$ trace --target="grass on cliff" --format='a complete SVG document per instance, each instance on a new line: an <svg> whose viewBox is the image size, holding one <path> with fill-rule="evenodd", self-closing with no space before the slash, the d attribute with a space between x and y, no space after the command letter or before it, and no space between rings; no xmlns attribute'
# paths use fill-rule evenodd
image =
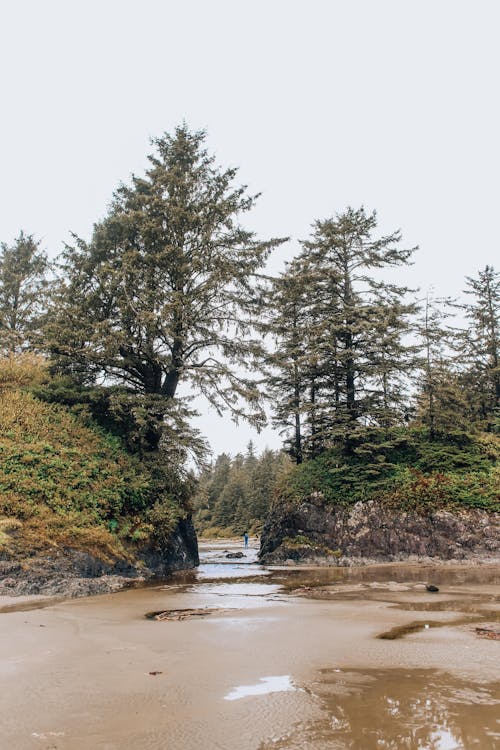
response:
<svg viewBox="0 0 500 750"><path fill-rule="evenodd" d="M390 432L375 429L367 432L355 445L351 455L346 456L340 448L328 451L316 458L296 467L284 478L278 490L278 501L299 502L315 492L320 492L328 503L347 505L376 498L395 508L425 513L440 509L480 508L491 512L500 510L500 472L498 465L500 450L500 439L493 435L472 435L457 433L430 440L425 430L394 430Z"/></svg>
<svg viewBox="0 0 500 750"><path fill-rule="evenodd" d="M11 360L3 360L0 369L0 555L20 557L41 551L67 547L86 551L106 559L130 557L134 543L147 541L154 532L160 510L163 524L173 526L179 516L179 507L173 502L151 507L151 477L135 457L125 452L119 439L99 428L86 426L65 407L42 402L20 387L40 380L41 366L33 362L13 364Z"/></svg>

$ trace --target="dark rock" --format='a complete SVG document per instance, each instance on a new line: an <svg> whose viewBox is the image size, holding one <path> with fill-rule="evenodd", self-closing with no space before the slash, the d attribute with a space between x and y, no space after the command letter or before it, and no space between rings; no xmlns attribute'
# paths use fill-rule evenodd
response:
<svg viewBox="0 0 500 750"><path fill-rule="evenodd" d="M426 590L429 592L438 592L439 590L440 589L436 586L432 584L427 584L426 586Z"/></svg>
<svg viewBox="0 0 500 750"><path fill-rule="evenodd" d="M175 570L184 570L199 566L198 543L191 517L180 519L167 544L162 548L145 548L140 555L149 570L149 576L164 576Z"/></svg>
<svg viewBox="0 0 500 750"><path fill-rule="evenodd" d="M307 559L306 553L292 555L289 541L300 535L305 535L311 543L310 559L329 558L329 550L339 550L338 564L346 564L353 559L368 559L380 562L402 560L411 557L430 557L446 560L481 559L500 559L500 515L473 508L456 512L441 510L424 516L410 511L397 511L374 501L359 502L351 506L334 506L327 504L319 493L315 494L299 504L285 503L275 505L265 524L261 537L260 560L267 563L282 562L288 559Z"/></svg>
<svg viewBox="0 0 500 750"><path fill-rule="evenodd" d="M32 555L21 562L0 560L0 594L16 595L57 595L73 597L113 592L137 582L158 577L163 577L176 570L189 569L199 565L197 540L191 518L180 519L176 528L163 548L146 547L141 550L136 550L136 559L132 562L122 559L106 561L85 552L68 548L57 550L48 554Z"/></svg>
<svg viewBox="0 0 500 750"><path fill-rule="evenodd" d="M229 559L238 559L243 558L245 557L244 553L240 552L232 552L234 553L229 553L224 556Z"/></svg>

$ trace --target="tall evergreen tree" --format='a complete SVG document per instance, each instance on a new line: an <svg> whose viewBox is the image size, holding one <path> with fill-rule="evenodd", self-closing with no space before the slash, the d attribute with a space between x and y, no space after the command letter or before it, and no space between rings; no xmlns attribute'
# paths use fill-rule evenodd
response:
<svg viewBox="0 0 500 750"><path fill-rule="evenodd" d="M428 428L432 440L440 433L459 428L463 426L465 419L466 404L459 392L458 371L455 362L456 331L448 322L452 315L453 302L447 298L434 298L431 293L427 293L417 325L418 346L420 355L419 359L417 397L417 423Z"/></svg>
<svg viewBox="0 0 500 750"><path fill-rule="evenodd" d="M236 417L244 415L256 424L262 424L264 417L251 368L260 345L252 330L252 315L256 305L255 279L273 247L284 240L261 241L238 223L239 217L253 207L256 197L233 185L237 169L220 170L204 148L205 134L182 126L154 141L155 153L149 156L150 166L144 177L133 176L131 185L122 185L116 192L108 216L96 226L90 244L75 238L75 244L65 250L62 267L63 275L52 309L53 320L48 329L51 352L60 370L78 373L87 384L103 377L144 394L151 394L168 400L175 397L179 381L189 381L197 392L206 396L219 412L228 410Z"/></svg>
<svg viewBox="0 0 500 750"><path fill-rule="evenodd" d="M415 305L406 301L407 288L381 279L377 270L407 264L414 250L400 249L401 232L375 238L376 214L348 208L344 213L330 219L314 222L312 239L302 243L302 250L289 274L281 281L295 284L294 296L290 292L281 305L281 315L274 320L277 345L272 361L278 372L276 386L286 385L288 411L277 408L274 415L286 430L289 425L290 404L296 404L303 421L301 436L302 454L315 455L329 444L340 440L349 451L351 436L362 428L374 424L388 427L401 420L404 409L402 391L408 367L413 355L412 348L405 340ZM295 296L301 325L295 334L295 323L286 324L286 307ZM300 404L294 396L293 383L299 384Z"/></svg>
<svg viewBox="0 0 500 750"><path fill-rule="evenodd" d="M498 424L500 404L500 274L491 266L487 266L474 278L466 278L467 286L465 292L472 300L464 306L469 325L464 332L463 343L463 352L465 356L466 368L464 375L464 381L470 399L472 415L488 432Z"/></svg>
<svg viewBox="0 0 500 750"><path fill-rule="evenodd" d="M273 408L273 423L285 436L287 449L297 464L303 462L303 446L302 423L306 406L305 390L307 385L306 371L307 343L310 327L308 319L308 289L303 270L296 261L287 266L285 272L273 280L269 289L265 317L262 324L263 333L271 335L271 352L265 357L266 380L268 396Z"/></svg>
<svg viewBox="0 0 500 750"><path fill-rule="evenodd" d="M34 346L39 337L40 326L46 301L49 265L46 253L40 249L40 242L35 241L33 235L26 235L22 230L12 245L3 242L0 247L0 347L4 352L17 353Z"/></svg>
<svg viewBox="0 0 500 750"><path fill-rule="evenodd" d="M388 420L390 396L389 380L401 371L401 359L407 357L403 337L409 326L408 315L414 310L413 305L403 303L409 289L374 277L373 270L408 264L414 249L400 249L401 235L399 231L378 238L373 236L377 225L376 213L366 214L363 208L356 210L349 208L336 218L315 222L312 239L303 243L303 252L314 269L323 319L327 322L324 331L326 338L324 347L329 356L325 362L330 381L329 388L335 407L332 415L334 424L347 433L380 414L382 421ZM382 363L377 353L384 346L388 346L390 338L391 347ZM373 346L377 337L380 341L379 346Z"/></svg>

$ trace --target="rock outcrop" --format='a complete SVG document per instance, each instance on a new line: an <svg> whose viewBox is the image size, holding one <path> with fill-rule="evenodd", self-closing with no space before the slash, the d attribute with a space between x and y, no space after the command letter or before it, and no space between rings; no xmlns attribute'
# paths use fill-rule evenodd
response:
<svg viewBox="0 0 500 750"><path fill-rule="evenodd" d="M164 549L143 548L129 561L121 559L106 561L98 558L89 553L71 549L57 549L51 554L46 553L29 556L21 560L9 560L6 555L0 561L0 595L45 595L74 597L115 591L137 582L166 576L176 570L190 569L199 564L197 539L191 518L180 519Z"/></svg>
<svg viewBox="0 0 500 750"><path fill-rule="evenodd" d="M287 560L302 561L325 561L330 563L347 565L365 561L391 561L422 557L450 560L483 559L492 561L500 558L500 514L473 509L466 509L458 511L440 510L424 515L387 507L375 501L359 502L351 506L332 506L325 503L320 493L315 493L299 504L276 504L264 527L261 539L260 560L266 563L279 563Z"/></svg>
<svg viewBox="0 0 500 750"><path fill-rule="evenodd" d="M183 570L193 568L199 564L198 545L195 530L190 516L185 519L180 519L167 544L161 550L148 548L144 549L141 553L141 557L150 576L166 576L174 570Z"/></svg>

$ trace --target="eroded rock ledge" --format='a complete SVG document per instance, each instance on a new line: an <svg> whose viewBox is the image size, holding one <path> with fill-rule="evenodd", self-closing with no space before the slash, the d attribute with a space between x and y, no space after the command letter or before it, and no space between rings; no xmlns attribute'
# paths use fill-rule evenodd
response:
<svg viewBox="0 0 500 750"><path fill-rule="evenodd" d="M466 509L458 511L439 510L425 515L386 507L375 501L359 502L351 506L332 506L325 503L321 493L315 493L299 504L275 505L264 527L261 539L260 560L265 563L281 563L286 561L323 562L334 565L347 565L365 562L385 562L421 558L436 558L444 560L471 560L500 561L500 514L476 509Z"/></svg>
<svg viewBox="0 0 500 750"><path fill-rule="evenodd" d="M137 557L131 561L121 560L105 561L90 553L72 549L56 549L50 553L31 555L27 554L22 560L0 559L0 595L35 595L64 596L73 597L112 592L137 582L165 576L176 570L190 569L199 564L197 540L193 525L190 519L184 519L179 522L166 547L162 550L147 548L137 551Z"/></svg>

